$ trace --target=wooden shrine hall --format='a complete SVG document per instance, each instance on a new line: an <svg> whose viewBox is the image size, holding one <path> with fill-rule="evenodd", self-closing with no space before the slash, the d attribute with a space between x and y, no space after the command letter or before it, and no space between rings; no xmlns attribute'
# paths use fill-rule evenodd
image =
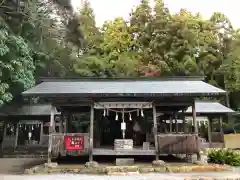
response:
<svg viewBox="0 0 240 180"><path fill-rule="evenodd" d="M164 78L160 79L152 78L124 79L70 79L46 78L41 80L39 84L23 93L24 97L39 97L41 102L51 103L50 112L48 151L49 162L54 157L70 155L76 156L85 155L89 155L89 161L93 161L93 155L155 155L157 160L160 154L199 154L201 147L201 143L200 130L198 126L195 100L204 97L219 97L225 95L225 91L204 82L202 78L198 77L176 77L172 78ZM181 131L176 129L180 126L171 122L168 127L165 120L184 119L186 111L190 107L192 107L191 118L192 116L192 125L183 120ZM55 108L60 112L60 116L55 116ZM56 130L56 123L59 123L59 131ZM222 113L230 113L233 111L230 110Z"/></svg>

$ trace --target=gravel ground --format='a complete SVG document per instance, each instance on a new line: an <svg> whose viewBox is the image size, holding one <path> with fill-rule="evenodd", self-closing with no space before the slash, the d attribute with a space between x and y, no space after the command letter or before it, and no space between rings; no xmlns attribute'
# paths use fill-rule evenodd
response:
<svg viewBox="0 0 240 180"><path fill-rule="evenodd" d="M183 180L186 178L192 178L190 177L198 178L203 177L212 178L217 179L215 178L228 179L236 179L240 177L240 173L193 173L183 174L185 173L178 174L174 173L176 174L149 174L141 175L121 176L103 176L83 175L75 175L71 174L59 175L61 174L53 175L35 175L31 176L27 175L18 175L20 176L14 175L0 175L0 180L67 180L65 179L72 180Z"/></svg>

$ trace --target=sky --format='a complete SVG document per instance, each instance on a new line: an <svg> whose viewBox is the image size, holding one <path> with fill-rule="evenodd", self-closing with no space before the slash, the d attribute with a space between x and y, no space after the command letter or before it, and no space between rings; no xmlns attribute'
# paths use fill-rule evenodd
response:
<svg viewBox="0 0 240 180"><path fill-rule="evenodd" d="M178 12L182 8L186 9L191 12L195 13L200 12L203 17L207 18L211 16L213 12L221 12L225 14L231 21L235 29L236 28L240 28L240 12L238 4L238 0L164 0L164 4L165 3L172 13ZM132 8L137 6L141 0L89 0L95 12L97 25L100 26L107 20L112 20L115 18L120 16L126 19L128 18ZM82 0L72 0L72 5L76 8L80 6Z"/></svg>

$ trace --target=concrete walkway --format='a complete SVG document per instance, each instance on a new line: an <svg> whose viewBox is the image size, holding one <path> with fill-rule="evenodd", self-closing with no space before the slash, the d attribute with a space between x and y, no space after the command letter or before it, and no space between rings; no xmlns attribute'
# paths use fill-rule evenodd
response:
<svg viewBox="0 0 240 180"><path fill-rule="evenodd" d="M162 174L146 174L127 176L104 176L84 175L63 174L49 175L31 175L33 176L27 175L0 175L0 179L3 180L55 180L105 180L117 180L115 179L122 180L181 180L194 178L219 179L229 179L233 180L236 179L240 179L240 173L227 173L221 172L217 173L215 172L213 173L182 173L166 174L160 173Z"/></svg>

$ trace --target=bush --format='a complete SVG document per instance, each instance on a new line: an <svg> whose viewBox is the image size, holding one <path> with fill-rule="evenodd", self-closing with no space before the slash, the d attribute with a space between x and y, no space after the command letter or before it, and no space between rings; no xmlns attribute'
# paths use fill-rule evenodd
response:
<svg viewBox="0 0 240 180"><path fill-rule="evenodd" d="M213 163L220 164L227 164L233 166L240 166L240 151L236 150L224 149L210 149L207 153L209 161Z"/></svg>

